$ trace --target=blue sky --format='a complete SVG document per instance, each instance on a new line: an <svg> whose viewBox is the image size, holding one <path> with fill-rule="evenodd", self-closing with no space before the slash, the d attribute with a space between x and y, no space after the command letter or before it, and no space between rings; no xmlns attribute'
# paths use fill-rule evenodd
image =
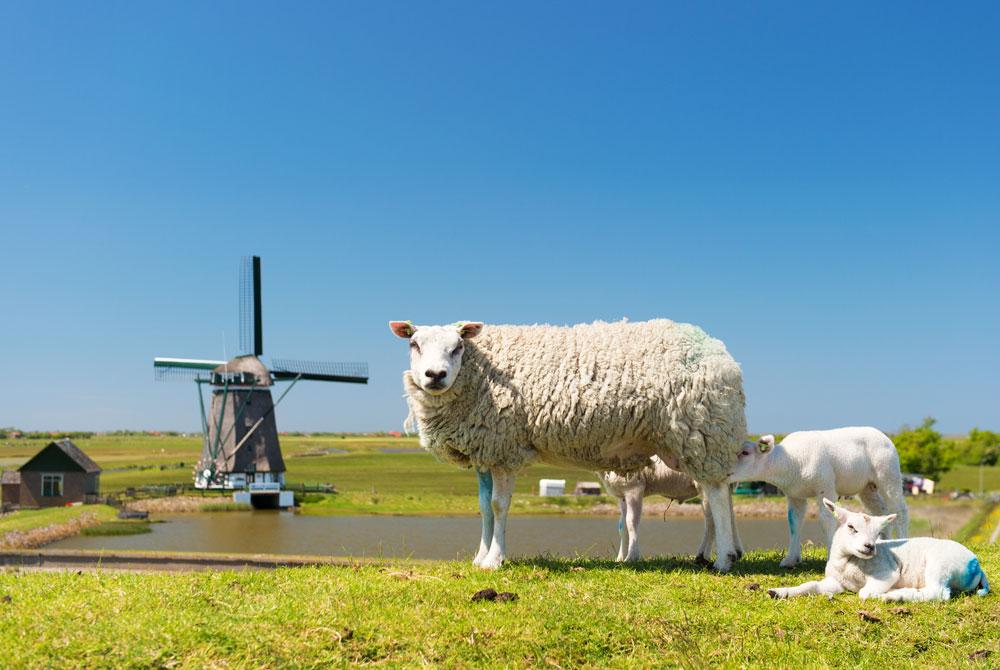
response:
<svg viewBox="0 0 1000 670"><path fill-rule="evenodd" d="M398 429L405 414L400 379L408 355L385 321L531 323L662 317L696 323L723 340L744 368L750 429L767 432L865 423L891 430L933 414L948 433L1000 425L1000 270L997 265L1000 216L1000 6L990 2L950 6L789 3L478 3L2 3L0 10L0 338L8 380L0 393L0 424L39 429L197 428L196 397L186 384L153 382L152 356L218 357L237 346L237 273L241 255L263 256L266 354L325 360L368 360L371 385L301 384L278 411L281 430Z"/></svg>

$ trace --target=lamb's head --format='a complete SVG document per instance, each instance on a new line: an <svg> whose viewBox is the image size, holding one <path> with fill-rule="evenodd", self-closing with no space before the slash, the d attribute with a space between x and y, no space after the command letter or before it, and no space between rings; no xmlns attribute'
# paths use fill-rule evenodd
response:
<svg viewBox="0 0 1000 670"><path fill-rule="evenodd" d="M838 526L833 536L831 547L831 555L835 552L851 555L863 559L873 558L877 552L877 541L884 528L896 518L896 513L885 516L873 516L848 510L825 498L822 503L836 518Z"/></svg>
<svg viewBox="0 0 1000 670"><path fill-rule="evenodd" d="M460 371L464 349L464 340L475 337L482 331L483 322L461 322L447 326L415 326L407 321L392 321L388 324L395 335L409 341L410 349L410 375L413 382L429 394L440 395L449 390L454 383Z"/></svg>
<svg viewBox="0 0 1000 670"><path fill-rule="evenodd" d="M733 472L729 477L729 482L756 481L764 471L775 444L775 439L773 435L764 435L756 443L748 440L744 441Z"/></svg>

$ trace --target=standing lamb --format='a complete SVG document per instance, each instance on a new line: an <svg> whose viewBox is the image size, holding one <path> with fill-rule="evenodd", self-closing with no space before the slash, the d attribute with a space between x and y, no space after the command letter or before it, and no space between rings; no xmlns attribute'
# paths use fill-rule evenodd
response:
<svg viewBox="0 0 1000 670"><path fill-rule="evenodd" d="M601 471L630 472L642 468L654 454L700 482L713 517L717 547L715 569L728 570L737 557L727 476L732 472L745 432L744 398L740 368L721 343L693 325L657 320L637 323L597 323L568 327L536 326L494 326L484 330L482 323L470 322L446 326L414 326L408 322L389 322L394 333L410 343L411 362L402 379L423 446L444 460L475 469L480 475L480 506L483 522L481 543L474 564L487 568L499 568L505 557L505 528L516 473L534 461Z"/></svg>
<svg viewBox="0 0 1000 670"><path fill-rule="evenodd" d="M833 430L793 432L776 445L773 435L764 435L754 449L752 443L744 447L738 459L736 468L729 481L764 481L777 487L787 496L790 539L788 552L779 565L790 568L800 562L802 546L800 532L805 516L809 497L836 499L840 496L858 495L870 514L879 515L894 512L895 521L891 526L899 538L907 537L908 528L908 512L903 496L903 487L898 454L891 440L879 430L869 427L847 427ZM832 514L820 503L819 516L829 548L837 524Z"/></svg>
<svg viewBox="0 0 1000 670"><path fill-rule="evenodd" d="M900 540L880 540L879 536L896 516L872 516L850 511L824 498L823 506L834 518L838 525L833 538L823 580L807 582L796 587L770 589L768 593L772 598L785 598L815 594L832 596L845 591L858 592L860 599L875 598L892 601L943 601L949 599L953 591L974 593L982 597L989 593L988 581L975 554L959 543L949 540L924 537Z"/></svg>
<svg viewBox="0 0 1000 670"><path fill-rule="evenodd" d="M644 496L659 495L681 502L699 495L696 483L684 473L669 467L657 456L653 456L645 467L633 473L621 474L611 471L597 472L608 493L619 499L620 513L619 527L620 545L617 561L633 562L639 560L638 530L642 514ZM706 538L709 518L706 513ZM703 539L702 548L706 545ZM699 557L703 551L699 549Z"/></svg>

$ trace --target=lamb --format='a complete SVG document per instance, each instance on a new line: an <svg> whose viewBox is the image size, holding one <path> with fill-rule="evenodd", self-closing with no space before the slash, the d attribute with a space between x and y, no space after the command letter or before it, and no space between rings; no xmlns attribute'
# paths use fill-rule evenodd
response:
<svg viewBox="0 0 1000 670"><path fill-rule="evenodd" d="M849 427L832 430L795 432L788 435L777 446L772 435L763 436L756 447L745 445L738 458L737 465L729 481L764 481L778 487L787 497L790 538L788 552L780 563L781 567L792 567L800 562L802 547L800 532L805 516L809 497L827 497L836 500L838 496L858 495L867 510L875 515L893 512L895 521L891 526L899 538L906 537L908 530L908 512L904 499L898 454L891 440L879 430L869 427ZM836 526L835 518L820 504L819 515L829 549Z"/></svg>
<svg viewBox="0 0 1000 670"><path fill-rule="evenodd" d="M741 370L722 344L692 325L657 320L646 322L597 323L564 327L546 326L494 326L485 329L481 322L466 322L449 326L418 326L402 321L390 322L391 331L410 342L410 367L403 375L404 389L424 447L444 460L479 472L482 536L474 564L487 568L499 568L506 556L505 529L516 473L534 461L601 471L631 472L643 468L653 454L700 482L711 511L717 544L715 569L727 571L737 558L727 477L735 465L745 431L744 399Z"/></svg>
<svg viewBox="0 0 1000 670"><path fill-rule="evenodd" d="M645 467L635 473L621 474L611 471L606 471L597 473L608 493L618 498L621 512L619 523L620 545L617 562L633 562L639 560L638 529L642 514L643 498L650 495L661 495L676 501L683 501L698 496L698 490L694 481L682 472L669 468L658 456L653 456ZM706 515L706 526L709 519Z"/></svg>
<svg viewBox="0 0 1000 670"><path fill-rule="evenodd" d="M895 515L875 516L850 511L825 498L822 505L835 519L838 525L833 538L823 580L807 582L795 587L769 589L771 598L787 598L813 594L832 596L845 591L857 592L861 599L873 598L890 601L944 601L949 599L953 591L973 593L982 597L989 593L989 583L976 555L964 546L954 541L925 537L881 541L878 536L894 521Z"/></svg>
<svg viewBox="0 0 1000 670"><path fill-rule="evenodd" d="M696 482L682 472L669 468L658 456L653 456L647 466L635 473L621 474L611 471L597 473L608 493L618 498L621 512L619 523L620 546L616 561L631 562L638 561L640 557L638 546L638 529L641 519L644 496L660 495L679 502L701 495ZM704 496L701 496L701 504L704 512L705 528L701 544L696 555L698 562L707 563L714 539L713 520ZM744 553L734 516L731 521L737 555Z"/></svg>

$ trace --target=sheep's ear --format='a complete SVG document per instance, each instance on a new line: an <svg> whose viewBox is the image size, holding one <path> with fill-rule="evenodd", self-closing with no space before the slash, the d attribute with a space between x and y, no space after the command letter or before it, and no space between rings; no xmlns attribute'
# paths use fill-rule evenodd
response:
<svg viewBox="0 0 1000 670"><path fill-rule="evenodd" d="M455 324L459 332L460 336L464 339L470 339L475 337L480 334L484 326L483 322L459 322Z"/></svg>
<svg viewBox="0 0 1000 670"><path fill-rule="evenodd" d="M846 517L845 511L832 501L824 497L822 501L823 505L833 514L839 523L843 523Z"/></svg>
<svg viewBox="0 0 1000 670"><path fill-rule="evenodd" d="M389 326L393 333L397 336L404 339L409 339L415 333L416 329L410 321L390 321Z"/></svg>
<svg viewBox="0 0 1000 670"><path fill-rule="evenodd" d="M758 441L758 450L762 453L766 453L773 448L775 443L775 439L773 435L768 434L760 437Z"/></svg>
<svg viewBox="0 0 1000 670"><path fill-rule="evenodd" d="M882 517L880 517L880 523L881 527L885 527L897 518L897 514L893 513Z"/></svg>

